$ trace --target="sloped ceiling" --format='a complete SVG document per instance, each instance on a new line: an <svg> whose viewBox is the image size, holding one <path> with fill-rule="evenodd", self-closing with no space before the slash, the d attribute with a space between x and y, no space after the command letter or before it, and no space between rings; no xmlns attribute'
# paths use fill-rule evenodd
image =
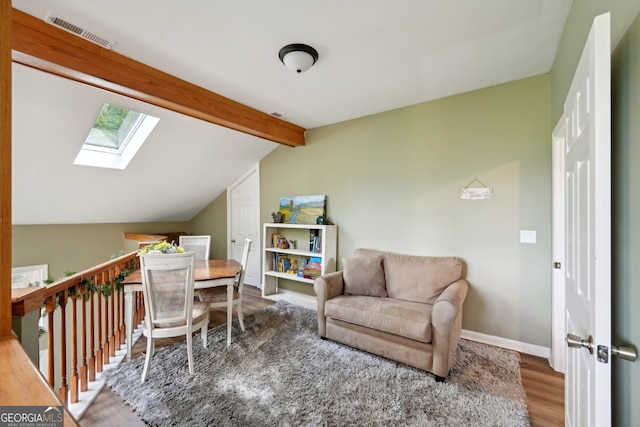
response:
<svg viewBox="0 0 640 427"><path fill-rule="evenodd" d="M116 42L112 50L266 113L277 112L300 127L313 128L549 72L572 0L459 0L404 0L400 3L383 0L326 1L313 3L290 0L228 2L216 0L196 0L182 3L141 0L116 0L99 4L87 0L12 1L14 7L43 20L50 12ZM188 221L252 166L275 148L277 144L15 64L13 68L13 224L54 224L163 221ZM73 161L104 101L160 117L159 124L125 171L73 166ZM284 68L277 56L280 47L292 43L306 43L319 50L319 62L306 73L296 74Z"/></svg>
<svg viewBox="0 0 640 427"><path fill-rule="evenodd" d="M253 165L275 148L277 144L87 86L14 64L13 123L13 224L63 224L116 222L179 221L189 220ZM117 170L73 165L74 160L104 102L122 106L161 118L159 123L125 170Z"/></svg>

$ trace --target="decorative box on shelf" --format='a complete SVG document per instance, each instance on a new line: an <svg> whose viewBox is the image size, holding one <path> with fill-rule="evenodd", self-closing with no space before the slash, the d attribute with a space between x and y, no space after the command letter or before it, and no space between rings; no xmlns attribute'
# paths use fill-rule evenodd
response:
<svg viewBox="0 0 640 427"><path fill-rule="evenodd" d="M264 223L264 231L262 297L276 299L285 299L316 310L312 286L316 277L336 270L336 247L337 227L332 225L271 223ZM310 285L310 293L296 292L279 288L279 280L289 280Z"/></svg>

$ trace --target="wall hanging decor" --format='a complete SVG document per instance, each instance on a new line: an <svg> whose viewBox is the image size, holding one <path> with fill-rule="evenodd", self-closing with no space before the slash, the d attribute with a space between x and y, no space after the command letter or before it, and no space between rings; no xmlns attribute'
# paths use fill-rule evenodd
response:
<svg viewBox="0 0 640 427"><path fill-rule="evenodd" d="M493 198L493 188L488 187L476 178L474 178L468 185L460 189L459 199L464 200L489 200ZM481 187L472 187L470 186L475 183L481 184Z"/></svg>
<svg viewBox="0 0 640 427"><path fill-rule="evenodd" d="M319 216L325 216L326 210L326 195L306 195L302 196L283 196L280 200L279 212L283 214L283 222L295 224L315 224Z"/></svg>

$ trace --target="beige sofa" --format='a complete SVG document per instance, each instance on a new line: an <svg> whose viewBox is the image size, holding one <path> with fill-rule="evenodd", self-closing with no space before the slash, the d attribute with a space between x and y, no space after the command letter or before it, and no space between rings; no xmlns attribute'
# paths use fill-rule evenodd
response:
<svg viewBox="0 0 640 427"><path fill-rule="evenodd" d="M405 255L368 249L357 249L352 258L343 258L343 270L321 276L314 281L314 288L317 298L319 336L323 337L433 373L438 381L444 380L448 375L460 336L464 300L469 286L462 277L462 261L454 257L437 257Z"/></svg>

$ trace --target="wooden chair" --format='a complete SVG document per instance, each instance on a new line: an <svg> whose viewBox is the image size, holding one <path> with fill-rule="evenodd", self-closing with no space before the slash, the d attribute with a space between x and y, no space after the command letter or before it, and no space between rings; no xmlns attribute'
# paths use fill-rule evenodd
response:
<svg viewBox="0 0 640 427"><path fill-rule="evenodd" d="M244 333L245 329L244 320L242 309L242 300L244 281L249 251L252 243L251 239L246 239L245 242L241 262L242 268L236 277L234 286L232 306L236 308L237 314L241 329ZM200 290L200 299L209 304L211 308L228 308L227 293L226 287L213 287ZM227 341L227 346L231 345L230 336Z"/></svg>
<svg viewBox="0 0 640 427"><path fill-rule="evenodd" d="M155 348L155 339L186 335L189 373L193 374L192 336L194 330L200 329L203 345L207 347L207 332L210 308L208 304L194 301L194 266L195 254L191 252L172 254L144 254L140 256L141 271L145 309L145 317L143 333L147 340L147 346L145 362L141 382L144 383Z"/></svg>
<svg viewBox="0 0 640 427"><path fill-rule="evenodd" d="M196 256L195 257L196 260L209 260L210 254L210 249L211 235L202 235L194 236L180 235L178 244L187 252L195 252Z"/></svg>

